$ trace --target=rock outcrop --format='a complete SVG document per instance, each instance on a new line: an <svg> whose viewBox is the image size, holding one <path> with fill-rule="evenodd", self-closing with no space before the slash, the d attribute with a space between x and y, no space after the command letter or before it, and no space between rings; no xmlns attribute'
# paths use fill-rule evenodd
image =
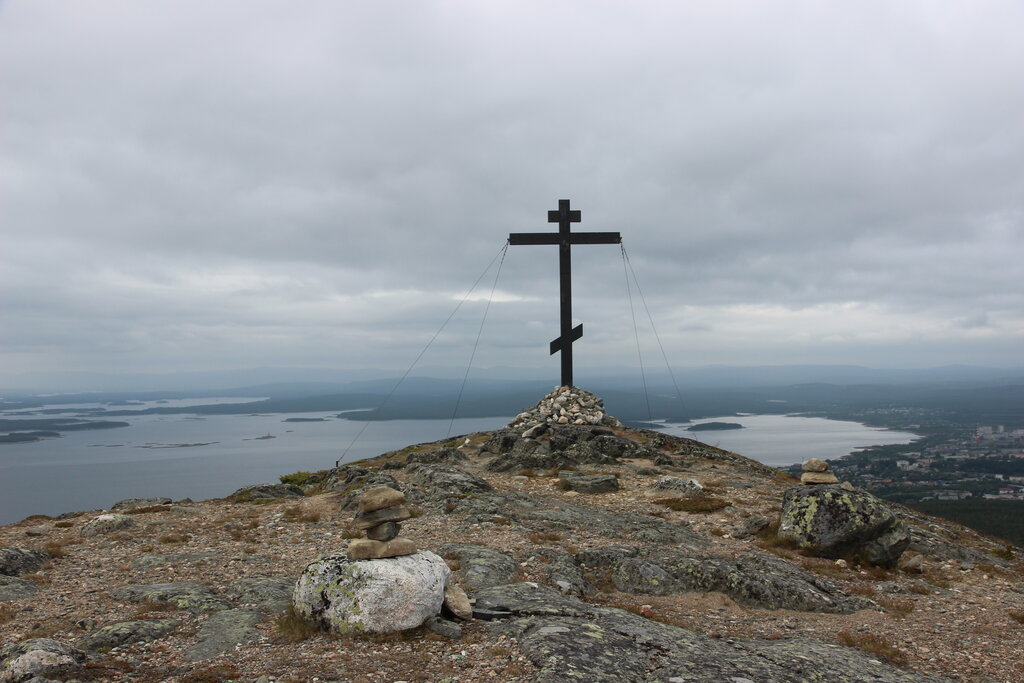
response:
<svg viewBox="0 0 1024 683"><path fill-rule="evenodd" d="M0 575L14 577L36 571L51 559L49 554L43 551L12 546L0 548Z"/></svg>
<svg viewBox="0 0 1024 683"><path fill-rule="evenodd" d="M132 527L136 524L135 520L129 515L118 513L106 513L98 516L88 521L80 530L80 534L85 537L106 534Z"/></svg>
<svg viewBox="0 0 1024 683"><path fill-rule="evenodd" d="M801 547L819 556L833 558L856 556L876 566L893 567L911 540L909 529L881 500L864 491L850 491L837 486L807 485L788 489L784 496L778 531L779 538L797 543Z"/></svg>
<svg viewBox="0 0 1024 683"><path fill-rule="evenodd" d="M63 678L75 671L86 658L85 653L67 644L48 638L36 638L0 647L0 683L22 683L35 680L50 680L50 676Z"/></svg>
<svg viewBox="0 0 1024 683"><path fill-rule="evenodd" d="M793 682L808 681L873 681L879 683L924 683L944 680L903 671L859 650L798 638L774 641L734 639L718 640L615 608L595 606L537 584L520 583L489 588L477 592L475 610L493 620L500 620L497 628L515 638L524 654L540 671L533 680L548 683L575 680L602 683L629 681L730 681L740 683L751 681Z"/></svg>

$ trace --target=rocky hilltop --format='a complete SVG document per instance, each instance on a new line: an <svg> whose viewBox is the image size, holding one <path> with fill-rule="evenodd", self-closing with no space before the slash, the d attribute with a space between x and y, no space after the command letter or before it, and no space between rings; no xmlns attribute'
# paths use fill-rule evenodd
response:
<svg viewBox="0 0 1024 683"><path fill-rule="evenodd" d="M219 500L127 499L106 510L33 518L0 528L0 683L60 681L570 681L966 681L1024 680L1024 569L1016 549L965 528L878 501L809 460L803 482L750 459L691 440L623 426L606 414L598 397L564 386L518 416L506 429L405 448L331 470L287 475L278 483L249 486ZM432 598L420 617L391 630L389 608L371 618L357 586L332 577L327 588L310 589L310 572L401 569L418 563L431 565ZM329 593L349 599L348 617L328 615Z"/></svg>

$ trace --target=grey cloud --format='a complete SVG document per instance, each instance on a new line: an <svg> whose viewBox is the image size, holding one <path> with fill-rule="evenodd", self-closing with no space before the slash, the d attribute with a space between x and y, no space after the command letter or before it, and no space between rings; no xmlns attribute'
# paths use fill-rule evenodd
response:
<svg viewBox="0 0 1024 683"><path fill-rule="evenodd" d="M513 231L547 231L546 212L565 196L584 212L583 230L619 230L672 355L725 363L846 362L889 364L896 359L1019 364L1024 312L1024 205L1021 45L1014 30L1023 10L1012 4L967 7L872 3L849 5L763 4L413 3L401 7L351 3L95 2L84 5L26 1L0 4L0 84L6 95L0 131L0 194L4 219L4 349L29 366L188 368L226 363L286 364L297 357L335 365L401 365L435 329ZM532 300L495 302L489 315L494 362L533 364L555 330L556 255L551 247L512 247L503 263L501 291ZM633 362L622 350L632 335L620 254L611 246L574 249L576 313L587 325L588 354L610 364ZM476 336L469 318L441 341L452 358ZM850 304L863 313L860 337L838 323L835 311ZM918 342L896 333L910 319L930 336Z"/></svg>

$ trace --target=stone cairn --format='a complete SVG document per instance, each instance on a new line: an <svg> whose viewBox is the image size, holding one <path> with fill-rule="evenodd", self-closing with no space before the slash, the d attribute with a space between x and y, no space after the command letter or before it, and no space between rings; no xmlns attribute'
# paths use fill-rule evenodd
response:
<svg viewBox="0 0 1024 683"><path fill-rule="evenodd" d="M412 540L398 536L401 522L414 516L405 504L405 494L386 486L379 486L367 490L360 498L358 504L358 512L354 520L355 528L365 533L366 538L353 539L348 546L348 557L353 560L376 559L410 555L417 552L417 548Z"/></svg>
<svg viewBox="0 0 1024 683"><path fill-rule="evenodd" d="M591 393L574 386L559 386L543 398L533 407L521 413L509 424L509 428L517 431L522 430L524 438L529 438L544 432L549 427L555 425L593 425L620 426L618 420L605 414L603 400Z"/></svg>
<svg viewBox="0 0 1024 683"><path fill-rule="evenodd" d="M831 472L828 463L818 458L812 458L802 462L802 474L800 480L802 484L837 484L838 480L834 473Z"/></svg>

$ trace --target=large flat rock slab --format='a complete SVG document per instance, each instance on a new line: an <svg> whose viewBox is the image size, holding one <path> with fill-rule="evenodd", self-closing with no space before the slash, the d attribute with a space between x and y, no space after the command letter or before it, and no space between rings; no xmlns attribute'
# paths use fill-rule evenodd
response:
<svg viewBox="0 0 1024 683"><path fill-rule="evenodd" d="M108 593L113 599L135 602L151 601L168 604L192 612L204 612L224 610L233 607L229 601L212 593L207 586L193 582L166 583L129 585L112 590Z"/></svg>
<svg viewBox="0 0 1024 683"><path fill-rule="evenodd" d="M728 643L614 608L597 607L538 584L522 583L484 589L476 593L476 608L497 619L494 628L515 638L525 656L541 671L533 680L543 683L561 683L565 681L586 681L590 683L619 683L623 681L659 681L667 683L698 681L797 683L811 682L939 683L942 679L899 670L862 651L803 638L782 640L733 640Z"/></svg>
<svg viewBox="0 0 1024 683"><path fill-rule="evenodd" d="M230 650L239 644L249 642L257 638L259 634L257 626L263 615L258 609L229 609L212 614L201 627L195 644L186 650L185 657L188 661L198 661L207 659Z"/></svg>

